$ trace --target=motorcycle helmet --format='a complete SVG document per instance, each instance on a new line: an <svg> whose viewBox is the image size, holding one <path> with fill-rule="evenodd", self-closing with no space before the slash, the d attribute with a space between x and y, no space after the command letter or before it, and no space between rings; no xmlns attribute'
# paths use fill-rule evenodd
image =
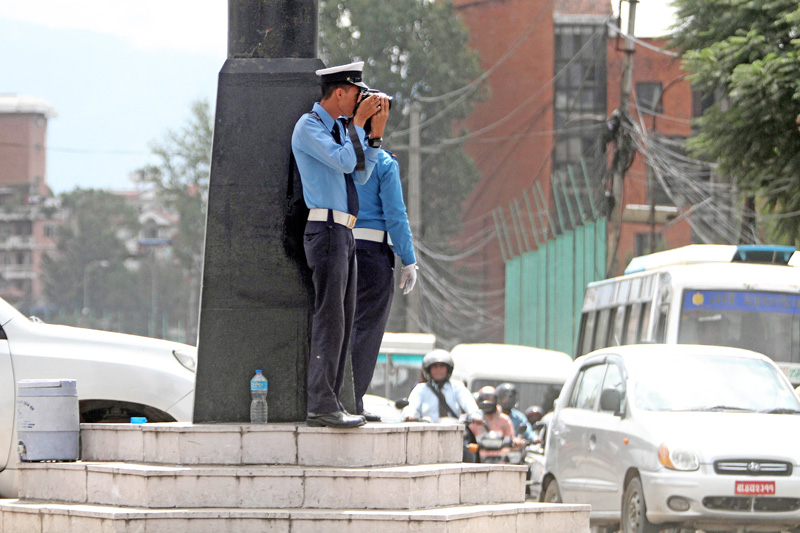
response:
<svg viewBox="0 0 800 533"><path fill-rule="evenodd" d="M537 405L534 405L527 408L525 412L526 417L531 425L532 426L542 419L544 413L542 408Z"/></svg>
<svg viewBox="0 0 800 533"><path fill-rule="evenodd" d="M443 383L449 380L453 371L454 365L452 357L448 351L441 349L436 349L426 354L423 360L422 367L424 376L427 381L431 381L430 368L433 364L440 363L445 365L448 370L445 379L439 383Z"/></svg>
<svg viewBox="0 0 800 533"><path fill-rule="evenodd" d="M498 400L505 413L510 413L512 408L516 406L518 399L516 388L512 383L504 383L499 385L496 389Z"/></svg>
<svg viewBox="0 0 800 533"><path fill-rule="evenodd" d="M491 414L497 411L498 397L496 389L491 386L483 386L478 392L478 398L477 400L478 406L484 413Z"/></svg>

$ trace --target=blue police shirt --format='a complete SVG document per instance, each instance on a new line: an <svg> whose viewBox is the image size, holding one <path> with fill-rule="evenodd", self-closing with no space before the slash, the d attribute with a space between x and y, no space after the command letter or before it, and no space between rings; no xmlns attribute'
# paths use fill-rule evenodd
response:
<svg viewBox="0 0 800 533"><path fill-rule="evenodd" d="M394 157L388 152L380 149L371 179L363 184L356 184L356 188L359 198L359 215L355 227L368 228L377 230L388 231L393 243L394 251L400 257L403 264L408 265L416 263L415 255L412 243L412 235L402 194L399 166Z"/></svg>
<svg viewBox="0 0 800 533"><path fill-rule="evenodd" d="M375 165L379 149L370 147L365 142L366 135L362 127L355 126L357 134L361 141L365 159L365 170L354 172L357 160L355 150L341 120L339 126L345 139L343 145L339 145L333 137L334 118L318 103L314 103L313 111L319 119L308 113L304 114L297 122L294 128L292 138L292 148L301 178L305 202L309 208L324 208L347 212L347 195L344 174L351 173L355 183L366 183Z"/></svg>

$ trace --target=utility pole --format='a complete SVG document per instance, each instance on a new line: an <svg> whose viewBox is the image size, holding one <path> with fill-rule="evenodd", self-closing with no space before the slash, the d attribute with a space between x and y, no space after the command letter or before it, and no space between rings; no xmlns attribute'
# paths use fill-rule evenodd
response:
<svg viewBox="0 0 800 533"><path fill-rule="evenodd" d="M625 125L630 123L629 112L633 65L635 18L637 0L628 0L629 8L628 27L624 50L625 54L621 83L620 103L618 108L619 120L615 134L615 140L616 150L612 172L611 192L615 203L610 216L608 236L607 276L615 275L617 267L617 253L620 235L624 202L623 194L625 174L630 156L629 151L632 147L625 129Z"/></svg>
<svg viewBox="0 0 800 533"><path fill-rule="evenodd" d="M409 118L410 122L409 135L408 194L408 201L407 210L412 236L418 239L421 237L421 151L420 130L421 104L415 100L411 105ZM420 316L420 293L421 287L417 287L414 291L405 296L406 300L405 315L405 328L407 332L419 332L418 322L414 320Z"/></svg>

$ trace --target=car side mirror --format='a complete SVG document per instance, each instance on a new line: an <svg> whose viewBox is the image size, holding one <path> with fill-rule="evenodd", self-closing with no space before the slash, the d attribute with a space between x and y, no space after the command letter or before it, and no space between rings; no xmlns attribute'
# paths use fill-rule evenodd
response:
<svg viewBox="0 0 800 533"><path fill-rule="evenodd" d="M621 392L617 389L605 389L601 391L600 402L600 409L603 411L609 411L619 415L621 411Z"/></svg>
<svg viewBox="0 0 800 533"><path fill-rule="evenodd" d="M409 401L405 398L398 400L395 403L395 407L400 410L404 409L405 407L409 405Z"/></svg>

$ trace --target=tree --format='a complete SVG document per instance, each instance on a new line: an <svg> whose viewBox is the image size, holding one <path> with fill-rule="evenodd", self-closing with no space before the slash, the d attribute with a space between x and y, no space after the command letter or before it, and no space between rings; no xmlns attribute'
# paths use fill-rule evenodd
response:
<svg viewBox="0 0 800 533"><path fill-rule="evenodd" d="M795 215L800 209L800 112L800 8L795 0L674 0L679 22L674 35L673 46L682 51L684 67L691 73L694 84L707 95L716 95L716 101L697 122L698 133L687 142L694 155L718 162L718 172L734 181L748 195L757 197L762 208L784 216L776 218L777 227L792 241L800 242L800 217Z"/></svg>
<svg viewBox="0 0 800 533"><path fill-rule="evenodd" d="M177 214L179 218L177 235L172 240L171 247L175 256L187 273L189 301L186 313L187 340L196 338L197 318L199 303L208 188L209 184L213 131L213 114L207 101L201 100L192 104L190 118L180 130L167 130L163 142L152 144L151 148L160 163L137 170L140 180L154 184L160 200Z"/></svg>
<svg viewBox="0 0 800 533"><path fill-rule="evenodd" d="M131 276L123 264L128 255L123 239L125 235L135 235L138 231L138 220L134 209L125 203L123 198L104 191L78 188L61 196L62 208L68 213L68 223L58 228L56 236L57 254L42 256L44 291L49 301L62 312L72 312L83 309L87 292L92 296L92 310L96 312L130 305L132 294L117 290L116 287L131 288Z"/></svg>
<svg viewBox="0 0 800 533"><path fill-rule="evenodd" d="M456 15L451 1L412 0L401 2L382 0L321 0L320 5L320 56L328 66L359 60L365 61L364 82L394 97L386 147L391 150L393 145L408 144L408 111L412 101L452 93L451 97L423 103L421 142L423 148L436 148L436 152L423 155L422 176L422 217L425 238L439 239L459 232L462 201L480 178L473 162L463 151L460 144L444 144L440 141L456 136L454 125L457 120L465 118L471 110L471 102L480 97L480 91L468 85L481 75L477 55L467 44L468 31ZM407 154L397 153L401 169L408 169Z"/></svg>

